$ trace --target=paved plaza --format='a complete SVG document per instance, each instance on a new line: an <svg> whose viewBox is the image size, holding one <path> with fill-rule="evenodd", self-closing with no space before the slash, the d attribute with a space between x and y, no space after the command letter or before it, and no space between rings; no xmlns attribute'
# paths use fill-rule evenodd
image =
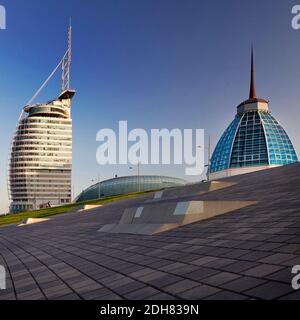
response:
<svg viewBox="0 0 300 320"><path fill-rule="evenodd" d="M204 186L198 185L185 187L188 192L179 189L176 201L256 201L253 205L206 220L190 224L155 235L115 234L98 232L100 228L107 224L118 224L126 208L144 205L155 195L150 194L134 199L126 200L88 211L69 213L53 217L48 221L22 227L10 226L0 228L0 264L5 267L7 275L7 290L0 290L0 300L15 300L56 299L60 300L91 299L103 300L136 299L198 299L300 299L300 291L294 291L291 285L292 275L291 270L294 265L300 265L300 163L226 179L229 183L228 187L203 193L196 191Z"/></svg>

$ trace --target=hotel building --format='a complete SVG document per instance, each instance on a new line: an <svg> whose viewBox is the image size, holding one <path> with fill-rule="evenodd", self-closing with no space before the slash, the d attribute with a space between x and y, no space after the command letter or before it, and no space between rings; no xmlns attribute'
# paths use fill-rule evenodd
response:
<svg viewBox="0 0 300 320"><path fill-rule="evenodd" d="M9 192L12 202L10 208L11 213L39 209L45 207L66 204L71 202L71 188L72 184L71 180L72 170L72 133L71 102L75 92L70 86L71 42L71 26L69 32L69 46L67 51L57 68L62 65L62 88L61 93L58 98L42 104L30 104L25 106L21 117L18 123L12 143L8 170Z"/></svg>

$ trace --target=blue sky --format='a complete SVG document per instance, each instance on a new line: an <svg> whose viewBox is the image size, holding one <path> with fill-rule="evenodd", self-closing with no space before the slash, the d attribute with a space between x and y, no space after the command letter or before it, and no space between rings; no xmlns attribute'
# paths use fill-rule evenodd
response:
<svg viewBox="0 0 300 320"><path fill-rule="evenodd" d="M0 31L0 109L0 213L8 208L6 181L6 166L10 140L22 107L30 98L53 69L66 49L66 31L70 15L73 22L73 47L72 86L78 91L72 106L74 131L73 172L76 195L99 175L104 179L114 176L132 174L127 166L98 166L95 157L97 145L95 138L98 130L102 128L116 128L119 120L128 120L129 128L143 128L147 130L153 128L204 128L207 134L211 134L214 145L235 114L236 106L248 96L250 47L253 41L255 50L257 91L259 96L269 99L272 112L287 130L299 154L300 88L300 31L294 31L291 27L291 9L298 1L279 0L91 0L47 0L0 0L7 10L7 30ZM143 166L142 173L167 174L185 178L183 166ZM59 95L60 78L58 74L38 99L39 103Z"/></svg>

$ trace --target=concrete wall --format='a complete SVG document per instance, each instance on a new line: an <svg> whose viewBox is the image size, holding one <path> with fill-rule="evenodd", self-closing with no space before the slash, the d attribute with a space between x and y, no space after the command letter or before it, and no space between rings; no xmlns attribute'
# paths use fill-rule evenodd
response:
<svg viewBox="0 0 300 320"><path fill-rule="evenodd" d="M258 171L269 169L277 166L272 166L268 165L266 166L249 167L237 168L233 168L217 172L211 174L210 176L211 180L215 180L222 179L228 177L245 174Z"/></svg>

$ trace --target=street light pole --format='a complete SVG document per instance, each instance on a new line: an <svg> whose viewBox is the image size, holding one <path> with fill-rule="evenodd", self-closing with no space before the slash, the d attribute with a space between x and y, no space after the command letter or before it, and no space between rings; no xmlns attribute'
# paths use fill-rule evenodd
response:
<svg viewBox="0 0 300 320"><path fill-rule="evenodd" d="M98 187L97 185L98 195L98 199L102 198L101 197L101 187L100 182L101 184L100 179L100 175L98 175L98 180L96 180L92 179L91 182L94 183L96 181L98 181Z"/></svg>
<svg viewBox="0 0 300 320"><path fill-rule="evenodd" d="M98 174L98 197L100 200L101 196L101 184L100 177Z"/></svg>
<svg viewBox="0 0 300 320"><path fill-rule="evenodd" d="M208 167L207 176L207 180L210 181L210 171L211 165L210 167L211 163L211 136L209 135L208 153Z"/></svg>
<svg viewBox="0 0 300 320"><path fill-rule="evenodd" d="M140 161L138 164L138 192L140 192Z"/></svg>
<svg viewBox="0 0 300 320"><path fill-rule="evenodd" d="M206 149L208 154L208 160L206 165L204 166L207 167L207 181L210 181L210 177L211 161L211 137L209 134L208 141L209 139L208 144L208 146L205 146L204 144L204 149ZM202 148L202 146L198 146L198 148Z"/></svg>
<svg viewBox="0 0 300 320"><path fill-rule="evenodd" d="M37 210L36 199L36 192L34 189L34 209L32 210Z"/></svg>
<svg viewBox="0 0 300 320"><path fill-rule="evenodd" d="M137 171L137 191L140 192L140 162L138 162L137 169L138 173ZM129 170L133 170L133 167L129 167Z"/></svg>

